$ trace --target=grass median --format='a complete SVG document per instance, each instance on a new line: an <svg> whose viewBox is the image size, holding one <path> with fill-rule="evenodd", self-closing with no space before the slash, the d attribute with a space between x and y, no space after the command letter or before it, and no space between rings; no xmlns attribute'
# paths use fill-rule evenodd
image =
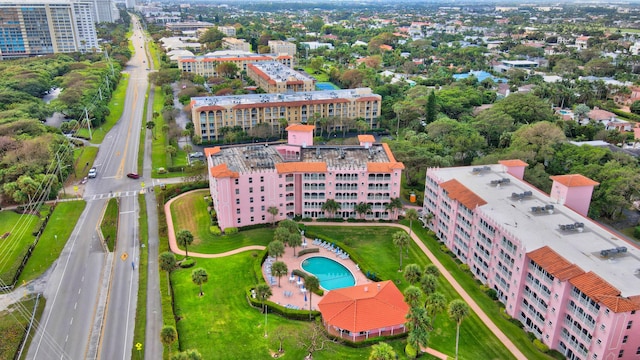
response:
<svg viewBox="0 0 640 360"><path fill-rule="evenodd" d="M137 301L135 321L135 325L132 350L131 359L144 358L144 344L141 350L137 350L136 343L145 344L146 328L148 271L147 272L148 260L148 221L146 203L144 194L138 194L139 212L139 228L140 250L140 257L138 267L139 275Z"/></svg>
<svg viewBox="0 0 640 360"><path fill-rule="evenodd" d="M115 247L115 243L117 239L118 226L119 212L119 208L118 199L114 198L110 198L108 202L100 227L105 241L110 252L113 252Z"/></svg>

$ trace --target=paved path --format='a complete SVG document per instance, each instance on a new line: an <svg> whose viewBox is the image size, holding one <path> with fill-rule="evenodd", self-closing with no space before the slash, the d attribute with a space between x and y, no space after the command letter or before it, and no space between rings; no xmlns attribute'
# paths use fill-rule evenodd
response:
<svg viewBox="0 0 640 360"><path fill-rule="evenodd" d="M492 321L473 299L430 251L418 237L412 232L411 237L432 263L436 265L444 277L452 286L461 297L478 316L480 319L517 359L522 360L526 360L526 357L504 333ZM177 254L184 255L184 251L179 249L177 245L170 208L171 203L181 196L172 199L165 204L164 209L167 221L169 242L171 251ZM321 223L305 222L304 225L311 226L353 226L370 227L374 226L383 227L397 227L409 232L410 230L407 226L399 224L387 223ZM204 258L218 258L235 254L249 250L263 250L265 246L249 246L218 254L203 254L190 252L190 256ZM431 354L441 358L445 355L429 348Z"/></svg>

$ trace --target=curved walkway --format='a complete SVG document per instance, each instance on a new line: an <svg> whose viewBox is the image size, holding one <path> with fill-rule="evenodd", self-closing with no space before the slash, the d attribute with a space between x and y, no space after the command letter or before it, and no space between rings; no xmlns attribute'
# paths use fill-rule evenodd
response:
<svg viewBox="0 0 640 360"><path fill-rule="evenodd" d="M164 208L167 224L167 233L169 241L170 249L173 253L180 255L185 255L185 252L178 247L170 208L171 204L185 194L178 195L165 203ZM217 254L204 254L191 251L190 256L200 258L218 258L232 255L246 251L253 250L264 250L266 247L259 245L252 245Z"/></svg>
<svg viewBox="0 0 640 360"><path fill-rule="evenodd" d="M474 300L460 285L456 280L439 261L428 249L420 239L412 231L411 238L427 256L432 263L436 265L444 277L452 286L461 297L478 316L480 319L489 329L505 346L517 359L527 360L526 357L505 334L499 329ZM399 224L390 223L330 223L326 222L320 223L306 222L305 225L314 226L345 226L345 224L349 226L364 226L369 227L373 226L386 227L390 226L404 229L405 231L409 232L409 227Z"/></svg>
<svg viewBox="0 0 640 360"><path fill-rule="evenodd" d="M432 263L438 268L446 280L451 284L454 289L477 315L480 319L514 356L518 360L526 360L526 357L505 334L502 330L500 330L479 306L475 301L462 287L435 256L431 253L424 243L412 231L411 238L427 256ZM164 210L167 222L167 229L170 247L171 251L180 255L185 255L185 252L178 247L170 209L172 202L179 198L181 194L167 202L164 206ZM303 225L314 226L352 226L369 227L373 226L384 227L395 227L403 229L408 232L410 231L409 227L400 224L388 223L324 223L304 222ZM227 256L250 250L263 250L265 246L254 245L232 250L224 253L214 254L204 254L191 252L190 256L202 258L218 258Z"/></svg>

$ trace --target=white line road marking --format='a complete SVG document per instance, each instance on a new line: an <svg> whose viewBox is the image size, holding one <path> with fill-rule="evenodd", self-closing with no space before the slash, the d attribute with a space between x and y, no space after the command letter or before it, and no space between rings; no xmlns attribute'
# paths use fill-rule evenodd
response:
<svg viewBox="0 0 640 360"><path fill-rule="evenodd" d="M73 318L74 320L73 316L70 321L69 325L72 325L73 323Z"/></svg>
<svg viewBox="0 0 640 360"><path fill-rule="evenodd" d="M75 302L74 309L74 311L77 307L77 304L79 303Z"/></svg>

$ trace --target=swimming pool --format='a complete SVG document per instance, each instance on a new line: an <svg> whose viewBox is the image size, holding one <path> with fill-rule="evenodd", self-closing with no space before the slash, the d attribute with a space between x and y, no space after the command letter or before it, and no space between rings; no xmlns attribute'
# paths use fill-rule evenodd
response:
<svg viewBox="0 0 640 360"><path fill-rule="evenodd" d="M341 264L331 259L323 257L311 257L303 261L301 265L302 269L316 276L319 280L321 287L327 290L331 290L353 286L355 285L355 278L347 268Z"/></svg>

